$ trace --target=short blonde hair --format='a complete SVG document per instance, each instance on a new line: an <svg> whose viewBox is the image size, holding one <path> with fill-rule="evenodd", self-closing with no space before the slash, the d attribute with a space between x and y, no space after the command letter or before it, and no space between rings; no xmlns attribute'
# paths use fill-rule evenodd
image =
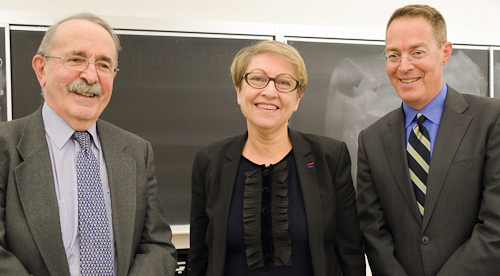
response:
<svg viewBox="0 0 500 276"><path fill-rule="evenodd" d="M386 34L392 22L396 19L405 17L410 18L422 17L427 20L430 24L432 28L434 38L438 44L442 44L447 42L447 33L446 24L444 19L442 15L435 9L427 5L407 5L407 6L400 8L393 13L387 25Z"/></svg>
<svg viewBox="0 0 500 276"><path fill-rule="evenodd" d="M277 54L285 60L291 63L299 82L299 86L297 89L300 97L302 96L307 86L308 78L305 64L299 53L294 47L279 41L261 41L254 45L246 47L239 51L235 57L231 65L231 72L233 83L236 87L241 88L241 84L243 80L243 75L247 69L253 58L255 56L262 53Z"/></svg>

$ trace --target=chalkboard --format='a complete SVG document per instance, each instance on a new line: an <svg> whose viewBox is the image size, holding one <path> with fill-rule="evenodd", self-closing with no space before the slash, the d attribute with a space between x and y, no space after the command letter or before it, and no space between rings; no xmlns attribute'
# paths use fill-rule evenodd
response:
<svg viewBox="0 0 500 276"><path fill-rule="evenodd" d="M11 71L12 109L13 119L24 117L32 113L43 103L43 99L41 95L41 89L32 66L32 59L36 54L44 33L39 31L28 31L10 30L11 54Z"/></svg>
<svg viewBox="0 0 500 276"><path fill-rule="evenodd" d="M500 98L500 49L496 49L493 51L494 55L494 66L493 64L494 72L494 97L496 98Z"/></svg>
<svg viewBox="0 0 500 276"><path fill-rule="evenodd" d="M6 72L5 67L6 69L5 58L5 29L4 27L0 27L0 122L6 121L7 119L7 101L6 96L7 98L6 92L7 94L6 87Z"/></svg>
<svg viewBox="0 0 500 276"><path fill-rule="evenodd" d="M159 196L163 204L169 223L173 225L189 224L190 194L190 183L192 163L197 150L211 142L241 134L246 130L246 122L236 101L236 93L232 84L229 67L235 54L242 48L255 43L258 39L240 38L224 38L142 35L125 34L120 36L123 50L119 56L119 72L115 79L112 98L101 118L151 141L154 150L156 171L159 189ZM31 113L39 107L42 101L39 95L40 88L31 66L31 60L36 51L44 33L32 31L18 30L11 32L12 55L17 64L12 69L14 118L22 117Z"/></svg>
<svg viewBox="0 0 500 276"><path fill-rule="evenodd" d="M460 45L455 45L451 57L445 65L443 71L443 78L446 83L460 92L470 94L484 96L489 96L489 51L486 49L477 49L461 48Z"/></svg>
<svg viewBox="0 0 500 276"><path fill-rule="evenodd" d="M165 208L168 220L172 224L189 224L191 168L196 151L209 143L244 133L246 129L246 121L242 114L236 101L236 92L232 82L229 69L233 58L240 49L256 42L256 40L179 37L121 35L123 51L119 59L120 71L115 80L113 97L110 104L101 117L152 142L155 155L156 175L160 185L160 197Z"/></svg>
<svg viewBox="0 0 500 276"><path fill-rule="evenodd" d="M112 100L100 118L139 135L152 143L155 155L159 193L169 222L173 225L189 224L190 188L190 178L192 163L196 151L211 142L243 133L246 129L246 122L236 102L236 93L232 84L229 67L235 54L242 48L264 38L254 37L166 34L146 32L123 32L120 36L123 48L119 58L119 73L115 79ZM357 136L360 131L391 110L400 106L401 101L388 80L383 61L379 58L384 49L384 42L354 42L350 41L293 39L287 42L298 49L305 61L309 75L309 85L298 110L292 117L290 125L293 129L328 136L345 141L350 150L354 174L356 169ZM31 61L45 32L24 30L10 30L12 70L13 119L31 114L43 103L38 82L31 66ZM444 70L444 79L451 86L463 92L486 96L488 91L488 50L456 47ZM500 58L496 58L496 64L500 63Z"/></svg>
<svg viewBox="0 0 500 276"><path fill-rule="evenodd" d="M309 77L309 84L298 110L292 117L290 124L292 128L307 132L323 135L338 139L346 142L351 155L353 175L356 175L357 149L357 138L360 131L370 125L384 115L401 105L401 100L390 83L386 73L385 64L379 57L385 48L384 43L373 42L359 43L343 41L337 43L333 40L310 40L302 41L295 39L287 42L299 51L305 61ZM488 96L488 62L489 54L487 50L462 49L457 45L444 68L443 77L448 84L461 92L485 96Z"/></svg>

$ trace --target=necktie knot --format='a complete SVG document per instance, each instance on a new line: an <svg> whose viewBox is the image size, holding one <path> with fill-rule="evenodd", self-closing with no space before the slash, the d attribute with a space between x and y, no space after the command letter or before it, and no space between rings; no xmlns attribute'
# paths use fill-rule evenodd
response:
<svg viewBox="0 0 500 276"><path fill-rule="evenodd" d="M417 115L417 125L419 126L423 125L424 121L427 119L423 114L419 113Z"/></svg>
<svg viewBox="0 0 500 276"><path fill-rule="evenodd" d="M90 149L91 143L90 139L90 135L88 131L75 131L72 137L78 142L82 150L85 150Z"/></svg>

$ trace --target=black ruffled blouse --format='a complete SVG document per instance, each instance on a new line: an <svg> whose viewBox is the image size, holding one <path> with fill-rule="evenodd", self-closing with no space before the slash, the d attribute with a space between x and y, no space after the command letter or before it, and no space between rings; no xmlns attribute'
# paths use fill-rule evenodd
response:
<svg viewBox="0 0 500 276"><path fill-rule="evenodd" d="M255 164L243 157L241 158L228 217L228 230L225 269L225 275L284 275L288 276L297 275L313 275L309 246L306 216L294 158L291 151L283 160L276 164L267 167Z"/></svg>

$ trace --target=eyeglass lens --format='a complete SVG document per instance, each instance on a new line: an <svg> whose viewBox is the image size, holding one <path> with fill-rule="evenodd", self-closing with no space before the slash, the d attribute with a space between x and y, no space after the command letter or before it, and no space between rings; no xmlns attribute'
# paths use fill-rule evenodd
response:
<svg viewBox="0 0 500 276"><path fill-rule="evenodd" d="M90 62L88 59L82 57L76 56L70 56L64 58L64 67L69 70L78 71L83 71L87 69L90 63L95 64L96 70L99 75L110 78L114 77L116 74L114 67L109 63L105 61Z"/></svg>
<svg viewBox="0 0 500 276"><path fill-rule="evenodd" d="M298 82L294 79L289 77L283 76L279 76L276 78L270 78L266 75L261 73L251 72L246 74L245 75L245 79L249 85L255 88L263 88L267 86L272 79L274 82L275 87L278 91L285 92L290 92L296 89Z"/></svg>

